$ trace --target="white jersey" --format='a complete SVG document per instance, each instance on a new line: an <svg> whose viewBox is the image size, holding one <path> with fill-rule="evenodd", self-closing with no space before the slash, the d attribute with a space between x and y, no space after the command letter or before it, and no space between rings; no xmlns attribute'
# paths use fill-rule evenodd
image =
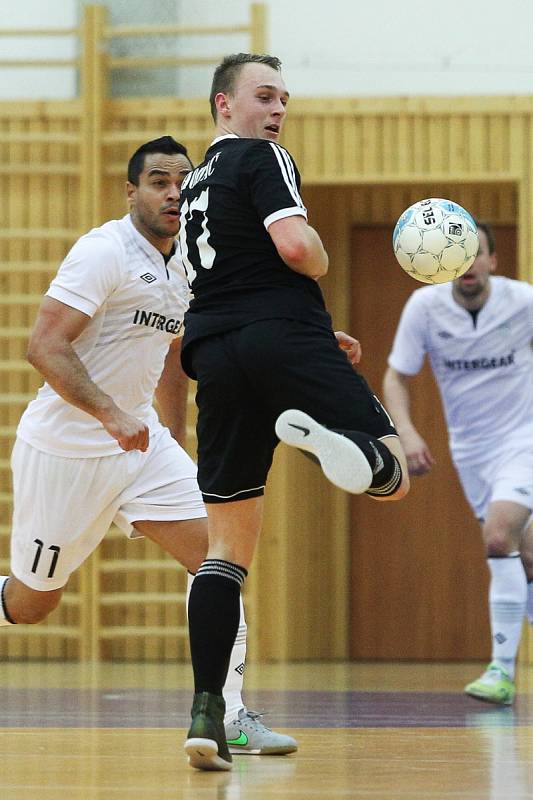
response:
<svg viewBox="0 0 533 800"><path fill-rule="evenodd" d="M453 299L451 283L425 287L415 291L404 307L388 364L400 373L411 375L418 373L427 353L441 393L450 440L451 455L458 461L466 458L472 462L484 460L491 448L497 448L503 441L522 440L526 437L533 443L533 352L531 346L533 338L533 285L499 276L490 278L491 291L487 302L479 311L475 325L471 314Z"/></svg>
<svg viewBox="0 0 533 800"><path fill-rule="evenodd" d="M152 404L154 394L170 343L182 333L183 318L189 302L189 291L180 257L175 255L166 264L162 254L139 233L128 215L119 220L114 220L90 231L76 242L61 265L47 292L48 296L82 312L91 318L83 332L72 344L92 379L121 409L147 424L151 432L162 427ZM122 452L120 446L96 418L70 404L45 383L21 417L17 432L18 437L44 452L67 457L98 457Z"/></svg>

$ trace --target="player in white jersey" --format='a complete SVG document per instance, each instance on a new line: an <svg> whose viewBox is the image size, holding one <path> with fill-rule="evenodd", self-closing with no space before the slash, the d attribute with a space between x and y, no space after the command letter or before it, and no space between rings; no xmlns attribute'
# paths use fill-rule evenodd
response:
<svg viewBox="0 0 533 800"><path fill-rule="evenodd" d="M130 213L120 220L113 220L81 237L70 250L43 299L29 343L28 358L47 381L21 417L12 457L14 502L10 576L0 576L0 625L39 623L57 606L69 577L100 543L113 521L128 537L146 535L187 568L191 579L208 551L206 513L196 480L196 466L177 441L183 441L187 383L180 364L182 321L189 302L189 289L174 241L179 227L178 204L182 182L192 167L185 148L168 136L142 145L129 161L127 190ZM246 643L246 626L241 604L241 617L225 689L227 739L233 753L288 753L298 749L294 739L265 728L258 714L246 710L241 695ZM167 427L162 426L152 404L155 396Z"/></svg>
<svg viewBox="0 0 533 800"><path fill-rule="evenodd" d="M533 505L533 285L493 275L497 265L493 231L487 223L478 223L479 249L475 262L465 275L448 284L424 287L414 292L403 309L384 379L384 399L395 421L407 458L411 474L423 475L435 464L430 448L420 436L410 416L410 379L420 371L427 353L442 397L452 458L469 504L480 522L490 570L489 608L492 638L492 660L482 677L464 687L467 694L493 703L512 704L516 691L514 679L516 658L525 612L533 623L533 540L528 527Z"/></svg>

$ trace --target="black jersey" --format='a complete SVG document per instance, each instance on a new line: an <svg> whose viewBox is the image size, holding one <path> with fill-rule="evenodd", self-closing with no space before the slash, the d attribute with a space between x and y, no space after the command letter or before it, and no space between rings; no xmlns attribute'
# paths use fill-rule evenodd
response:
<svg viewBox="0 0 533 800"><path fill-rule="evenodd" d="M292 318L331 329L331 320L325 308L321 291L316 281L293 271L281 259L266 228L273 222L292 215L307 216L299 191L300 175L290 155L282 146L268 140L241 138L231 135L215 140L206 153L204 161L186 177L181 188L179 241L182 259L194 297L185 318L184 348L195 339L239 327L266 318Z"/></svg>

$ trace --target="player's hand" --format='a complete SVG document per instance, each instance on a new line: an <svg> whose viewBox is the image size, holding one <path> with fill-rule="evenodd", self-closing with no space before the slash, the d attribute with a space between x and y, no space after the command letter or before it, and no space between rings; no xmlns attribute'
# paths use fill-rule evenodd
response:
<svg viewBox="0 0 533 800"><path fill-rule="evenodd" d="M342 331L336 331L335 336L340 348L345 351L348 360L352 366L357 365L360 361L362 353L362 350L360 342L351 336Z"/></svg>
<svg viewBox="0 0 533 800"><path fill-rule="evenodd" d="M124 451L139 450L143 452L147 450L149 443L149 429L144 423L132 416L116 408L102 423L107 432L116 440Z"/></svg>
<svg viewBox="0 0 533 800"><path fill-rule="evenodd" d="M408 434L402 434L400 437L405 453L410 475L419 476L423 475L429 472L436 462L429 448L423 438L416 432L411 432Z"/></svg>

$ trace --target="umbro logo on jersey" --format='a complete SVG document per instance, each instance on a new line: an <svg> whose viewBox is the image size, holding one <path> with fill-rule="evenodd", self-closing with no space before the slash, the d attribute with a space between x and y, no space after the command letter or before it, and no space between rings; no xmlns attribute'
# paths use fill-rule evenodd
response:
<svg viewBox="0 0 533 800"><path fill-rule="evenodd" d="M243 675L245 669L245 665L244 663L240 663L235 669L235 670L238 674Z"/></svg>
<svg viewBox="0 0 533 800"><path fill-rule="evenodd" d="M443 330L444 331L440 331L436 334L441 338L444 339L448 339L453 338L453 334Z"/></svg>
<svg viewBox="0 0 533 800"><path fill-rule="evenodd" d="M503 644L507 639L503 633L499 632L494 637L494 638L499 645Z"/></svg>
<svg viewBox="0 0 533 800"><path fill-rule="evenodd" d="M524 496L528 496L530 494L529 490L523 487L515 487L514 491L515 490L518 493Z"/></svg>
<svg viewBox="0 0 533 800"><path fill-rule="evenodd" d="M150 284L156 280L158 279L152 274L148 272L140 276L144 281Z"/></svg>

